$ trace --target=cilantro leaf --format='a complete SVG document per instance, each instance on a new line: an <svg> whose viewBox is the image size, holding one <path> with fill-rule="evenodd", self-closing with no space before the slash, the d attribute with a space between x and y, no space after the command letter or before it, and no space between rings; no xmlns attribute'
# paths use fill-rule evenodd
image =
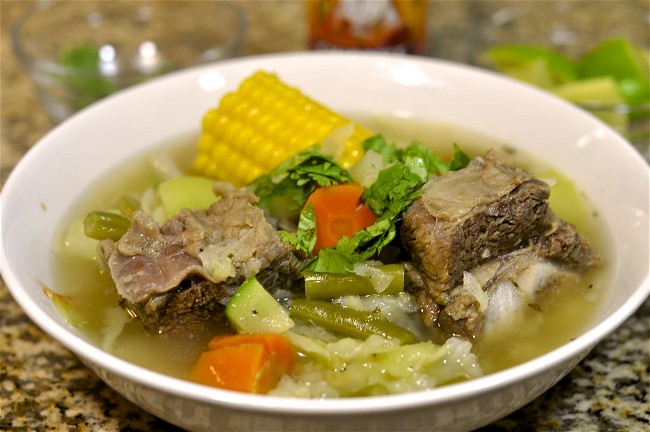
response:
<svg viewBox="0 0 650 432"><path fill-rule="evenodd" d="M451 162L447 162L442 159L431 151L431 149L416 140L412 141L407 147L401 148L393 143L389 143L382 135L375 135L365 140L363 146L366 151L374 151L382 155L384 162L388 163L401 162L408 166L423 178L425 174L442 174L450 170L454 170L462 168L468 164L470 159L460 148L457 144L454 144L454 151Z"/></svg>
<svg viewBox="0 0 650 432"><path fill-rule="evenodd" d="M340 240L336 247L340 252L352 257L354 261L362 261L367 260L376 255L396 237L397 231L393 218L389 217L384 217L376 222L372 225L356 233L350 238L344 238Z"/></svg>
<svg viewBox="0 0 650 432"><path fill-rule="evenodd" d="M312 251L316 242L316 215L312 205L310 203L300 214L298 225L296 234L284 230L278 231L278 233L282 239L292 245L296 249L308 256Z"/></svg>
<svg viewBox="0 0 650 432"><path fill-rule="evenodd" d="M410 203L418 194L419 187L425 182L419 174L413 171L406 165L402 163L397 163L380 171L377 180L367 189L363 193L361 198L378 216L382 217L386 212L390 212L390 215L396 215L406 208Z"/></svg>
<svg viewBox="0 0 650 432"><path fill-rule="evenodd" d="M455 171L466 167L472 159L465 153L464 153L458 144L455 143L453 144L454 150L450 164L450 170Z"/></svg>
<svg viewBox="0 0 650 432"><path fill-rule="evenodd" d="M279 199L291 210L296 210L304 204L309 196L316 188L353 181L348 171L338 165L330 158L318 153L319 146L312 146L289 159L269 173L258 178L251 186L252 190L260 199L259 206L270 210L273 202Z"/></svg>
<svg viewBox="0 0 650 432"><path fill-rule="evenodd" d="M449 164L436 155L427 147L418 141L414 141L402 151L401 160L413 171L419 174L425 182L428 178L428 174L443 174L449 170Z"/></svg>
<svg viewBox="0 0 650 432"><path fill-rule="evenodd" d="M110 78L102 75L99 69L100 58L98 48L88 42L74 47L67 47L63 48L60 54L60 58L61 64L75 72L75 73L67 75L61 75L59 78L63 83L71 88L76 94L73 102L75 109L80 109L88 105L96 100L108 95L118 90L116 84L111 81Z"/></svg>
<svg viewBox="0 0 650 432"><path fill-rule="evenodd" d="M397 225L406 209L422 192L422 187L432 174L442 174L448 171L462 168L469 163L470 158L455 144L451 162L444 161L419 141L414 141L404 148L399 148L379 134L366 140L363 145L366 151L374 151L380 154L388 166L380 171L375 182L362 193L361 200L378 215L375 223L349 237L342 237L336 246L321 249L317 256L308 261L302 269L316 272L345 273L352 270L354 262L365 261L379 254L381 250L392 242L397 235ZM318 153L318 146L302 152L269 174L257 180L253 185L262 205L282 198L282 206L287 207L287 198L296 208L302 205L316 188L352 181L349 173L337 165L329 158ZM308 256L312 252L316 239L316 228L315 213L311 205L300 212L297 233L281 232L281 237Z"/></svg>
<svg viewBox="0 0 650 432"><path fill-rule="evenodd" d="M305 265L302 270L307 270L315 272L334 273L344 274L352 270L354 266L351 257L335 248L324 248L319 250L318 256Z"/></svg>
<svg viewBox="0 0 650 432"><path fill-rule="evenodd" d="M382 135L375 135L366 139L363 143L364 150L367 151L371 150L376 152L382 155L384 162L389 163L396 162L399 158L399 149L394 144L390 144Z"/></svg>
<svg viewBox="0 0 650 432"><path fill-rule="evenodd" d="M98 48L88 42L87 42L75 47L68 47L63 49L61 53L61 63L66 66L74 69L97 70L100 61L100 57Z"/></svg>

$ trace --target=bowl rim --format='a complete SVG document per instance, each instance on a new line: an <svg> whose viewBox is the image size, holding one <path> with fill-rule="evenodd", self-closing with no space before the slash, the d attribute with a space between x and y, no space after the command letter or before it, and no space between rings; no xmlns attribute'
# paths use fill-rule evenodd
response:
<svg viewBox="0 0 650 432"><path fill-rule="evenodd" d="M630 297L623 302L612 314L571 341L545 354L513 367L464 382L425 390L393 395L336 399L305 399L264 395L253 395L209 387L172 377L138 366L114 356L76 335L72 331L48 316L22 287L17 274L2 260L0 264L0 272L9 291L23 310L39 327L80 358L89 360L106 370L148 388L198 401L242 410L259 411L277 414L312 415L335 414L365 414L410 409L437 404L449 403L489 392L535 376L578 357L582 358L599 342L631 316L650 294L648 273ZM54 128L25 154L7 180L1 192L0 209L4 208L5 198L31 159L37 157L37 152L60 133L83 119L86 115L115 100L145 87L163 85L166 80L172 80L222 65L271 61L282 61L289 58L307 61L312 58L327 56L331 60L343 61L351 56L402 61L449 67L471 71L476 74L491 76L491 80L507 81L514 85L528 88L527 92L544 93L538 89L472 66L442 60L375 53L349 53L293 52L294 53L267 54L227 60L213 64L203 65L172 73L122 91L90 106ZM7 253L6 243L2 240L0 254ZM591 117L577 108L570 107L582 116ZM613 133L617 141L626 142L621 138ZM641 156L637 155L639 163L645 164ZM603 128L610 128L599 122Z"/></svg>

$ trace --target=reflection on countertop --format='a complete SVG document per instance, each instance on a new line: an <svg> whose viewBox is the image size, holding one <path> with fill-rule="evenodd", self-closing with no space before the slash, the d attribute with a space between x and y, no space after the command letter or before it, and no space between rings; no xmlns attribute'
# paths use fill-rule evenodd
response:
<svg viewBox="0 0 650 432"><path fill-rule="evenodd" d="M126 400L103 383L72 354L33 324L11 297L3 282L0 287L0 430L24 431L39 430L82 430L174 431L179 429L148 414ZM482 429L486 431L641 431L650 429L650 300L646 303L614 333L600 343L571 373L543 395L520 410ZM3 185L11 170L26 151L54 126L38 103L28 78L13 56L9 33L12 24L30 2L4 0L0 2L1 36L0 59L1 95L0 118L1 143L1 176ZM302 1L240 1L250 23L244 49L244 55L303 50L306 46L306 21ZM473 22L498 2L431 1L428 55L453 60L463 60L466 39Z"/></svg>

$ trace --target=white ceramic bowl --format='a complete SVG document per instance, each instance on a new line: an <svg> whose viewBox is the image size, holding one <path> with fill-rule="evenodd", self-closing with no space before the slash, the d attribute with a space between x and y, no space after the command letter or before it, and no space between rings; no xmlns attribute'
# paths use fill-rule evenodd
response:
<svg viewBox="0 0 650 432"><path fill-rule="evenodd" d="M567 374L594 345L628 318L648 295L648 199L649 179L648 166L625 140L593 117L567 103L525 85L470 67L426 59L376 54L326 53L300 53L240 59L183 71L144 84L108 98L70 118L42 139L17 166L2 191L2 276L16 300L36 324L76 354L107 383L130 400L162 419L190 430L355 430L405 431L410 430L469 430L493 421L527 404ZM42 285L51 285L50 262L53 236L63 216L90 184L131 156L175 137L198 133L201 117L223 94L236 88L241 80L259 68L276 72L286 81L339 112L378 113L458 125L518 147L563 171L579 185L595 204L614 238L612 286L587 330L571 342L540 357L510 369L466 382L426 391L392 396L338 400L303 400L244 394L208 388L149 371L114 357L88 342L82 333L66 324L42 291Z"/></svg>

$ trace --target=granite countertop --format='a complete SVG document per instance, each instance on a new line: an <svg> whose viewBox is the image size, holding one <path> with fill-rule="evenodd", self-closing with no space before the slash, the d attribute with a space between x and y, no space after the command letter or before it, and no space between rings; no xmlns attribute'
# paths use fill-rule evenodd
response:
<svg viewBox="0 0 650 432"><path fill-rule="evenodd" d="M108 387L73 355L32 323L15 302L2 281L0 285L0 430L23 431L66 430L75 431L173 431L179 429L156 418L132 404ZM650 431L650 299L616 331L604 340L566 377L540 397L518 411L482 429L488 431ZM1 91L0 95L1 167L2 185L20 157L54 125L40 106L28 78L13 56L9 35L11 25L27 5L25 1L1 0L0 5L1 32L0 63ZM306 31L303 2L298 1L242 2L250 25L243 54L303 50L306 46ZM464 55L461 45L473 21L496 2L458 1L434 1L430 19L428 55L462 61Z"/></svg>

